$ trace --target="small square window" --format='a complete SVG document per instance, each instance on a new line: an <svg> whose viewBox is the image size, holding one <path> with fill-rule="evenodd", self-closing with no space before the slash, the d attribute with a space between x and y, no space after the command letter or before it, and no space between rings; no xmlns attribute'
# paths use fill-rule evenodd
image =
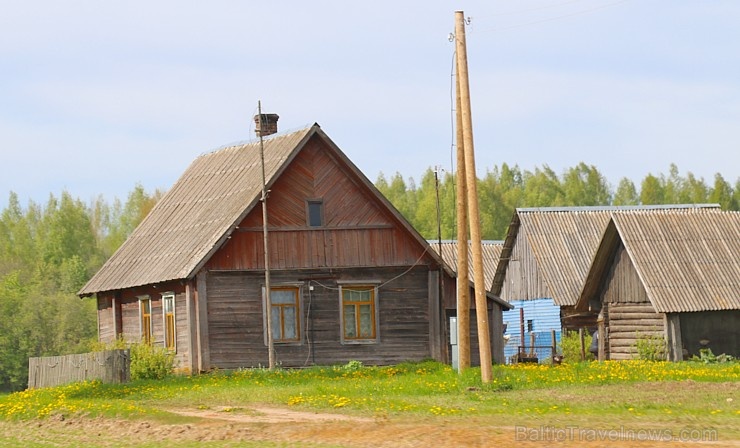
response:
<svg viewBox="0 0 740 448"><path fill-rule="evenodd" d="M323 208L323 200L307 200L307 210L308 226L313 227L319 227L324 225Z"/></svg>

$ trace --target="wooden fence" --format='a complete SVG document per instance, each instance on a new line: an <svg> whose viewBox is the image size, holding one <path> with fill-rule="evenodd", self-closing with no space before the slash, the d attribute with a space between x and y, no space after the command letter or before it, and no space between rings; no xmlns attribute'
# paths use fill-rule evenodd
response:
<svg viewBox="0 0 740 448"><path fill-rule="evenodd" d="M124 383L130 381L130 350L112 350L82 354L47 357L29 358L29 373L28 388L52 387L69 383L88 380L99 380L105 383Z"/></svg>

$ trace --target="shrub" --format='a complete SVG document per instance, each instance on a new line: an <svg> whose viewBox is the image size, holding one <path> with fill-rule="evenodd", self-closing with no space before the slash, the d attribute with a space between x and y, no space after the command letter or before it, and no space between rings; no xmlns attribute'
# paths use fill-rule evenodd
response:
<svg viewBox="0 0 740 448"><path fill-rule="evenodd" d="M578 331L564 331L561 336L560 345L558 348L560 353L564 356L564 362L568 362L572 363L581 361L581 352L580 337ZM584 340L586 356L586 360L594 360L594 355L588 351L593 337L586 332L584 335Z"/></svg>
<svg viewBox="0 0 740 448"><path fill-rule="evenodd" d="M175 353L168 350L162 347L154 347L141 342L133 343L126 341L122 336L114 341L106 342L94 342L92 345L92 351L99 351L123 349L130 349L130 374L132 380L141 379L161 379L173 374L175 367Z"/></svg>
<svg viewBox="0 0 740 448"><path fill-rule="evenodd" d="M361 370L363 368L363 364L361 361L355 360L351 360L341 368L346 371L349 372L353 372Z"/></svg>
<svg viewBox="0 0 740 448"><path fill-rule="evenodd" d="M170 375L174 372L175 362L175 353L168 350L162 347L154 347L144 343L135 343L130 346L131 360L130 371L132 380L143 379L162 379Z"/></svg>
<svg viewBox="0 0 740 448"><path fill-rule="evenodd" d="M636 348L638 359L648 361L665 361L667 358L667 344L664 338L660 336L651 334L639 335L636 342Z"/></svg>
<svg viewBox="0 0 740 448"><path fill-rule="evenodd" d="M695 361L702 362L705 364L724 363L733 362L737 359L731 355L723 354L718 355L714 355L710 348L699 349L699 356L694 355L691 359L691 361Z"/></svg>

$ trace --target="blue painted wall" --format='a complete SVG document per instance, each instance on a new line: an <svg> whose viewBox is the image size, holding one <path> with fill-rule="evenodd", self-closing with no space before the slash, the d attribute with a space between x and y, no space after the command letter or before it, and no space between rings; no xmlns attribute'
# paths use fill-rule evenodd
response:
<svg viewBox="0 0 740 448"><path fill-rule="evenodd" d="M524 309L525 335L525 345L530 346L530 333L535 333L535 346L552 346L552 339L551 329L556 331L556 342L560 342L561 332L560 309L549 297L540 299L510 302L515 308L503 313L503 321L507 327L505 333L509 338L504 348L504 353L508 363L517 352L517 348L520 344L520 309ZM537 356L540 362L548 361L551 355L551 349L536 349ZM529 320L533 321L531 331L528 325Z"/></svg>

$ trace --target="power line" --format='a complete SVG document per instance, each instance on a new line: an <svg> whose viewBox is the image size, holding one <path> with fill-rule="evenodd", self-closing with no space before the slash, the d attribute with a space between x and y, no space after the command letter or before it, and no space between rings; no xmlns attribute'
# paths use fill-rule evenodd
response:
<svg viewBox="0 0 740 448"><path fill-rule="evenodd" d="M508 30L557 21L581 15L589 14L596 11L624 3L630 0L620 0L602 5L579 11L543 19L533 21L509 26L500 28L490 28L476 31L477 33L509 31ZM575 3L573 2L568 2L557 5L553 5L550 7L561 6L570 3ZM543 7L539 9L551 8L549 7Z"/></svg>

